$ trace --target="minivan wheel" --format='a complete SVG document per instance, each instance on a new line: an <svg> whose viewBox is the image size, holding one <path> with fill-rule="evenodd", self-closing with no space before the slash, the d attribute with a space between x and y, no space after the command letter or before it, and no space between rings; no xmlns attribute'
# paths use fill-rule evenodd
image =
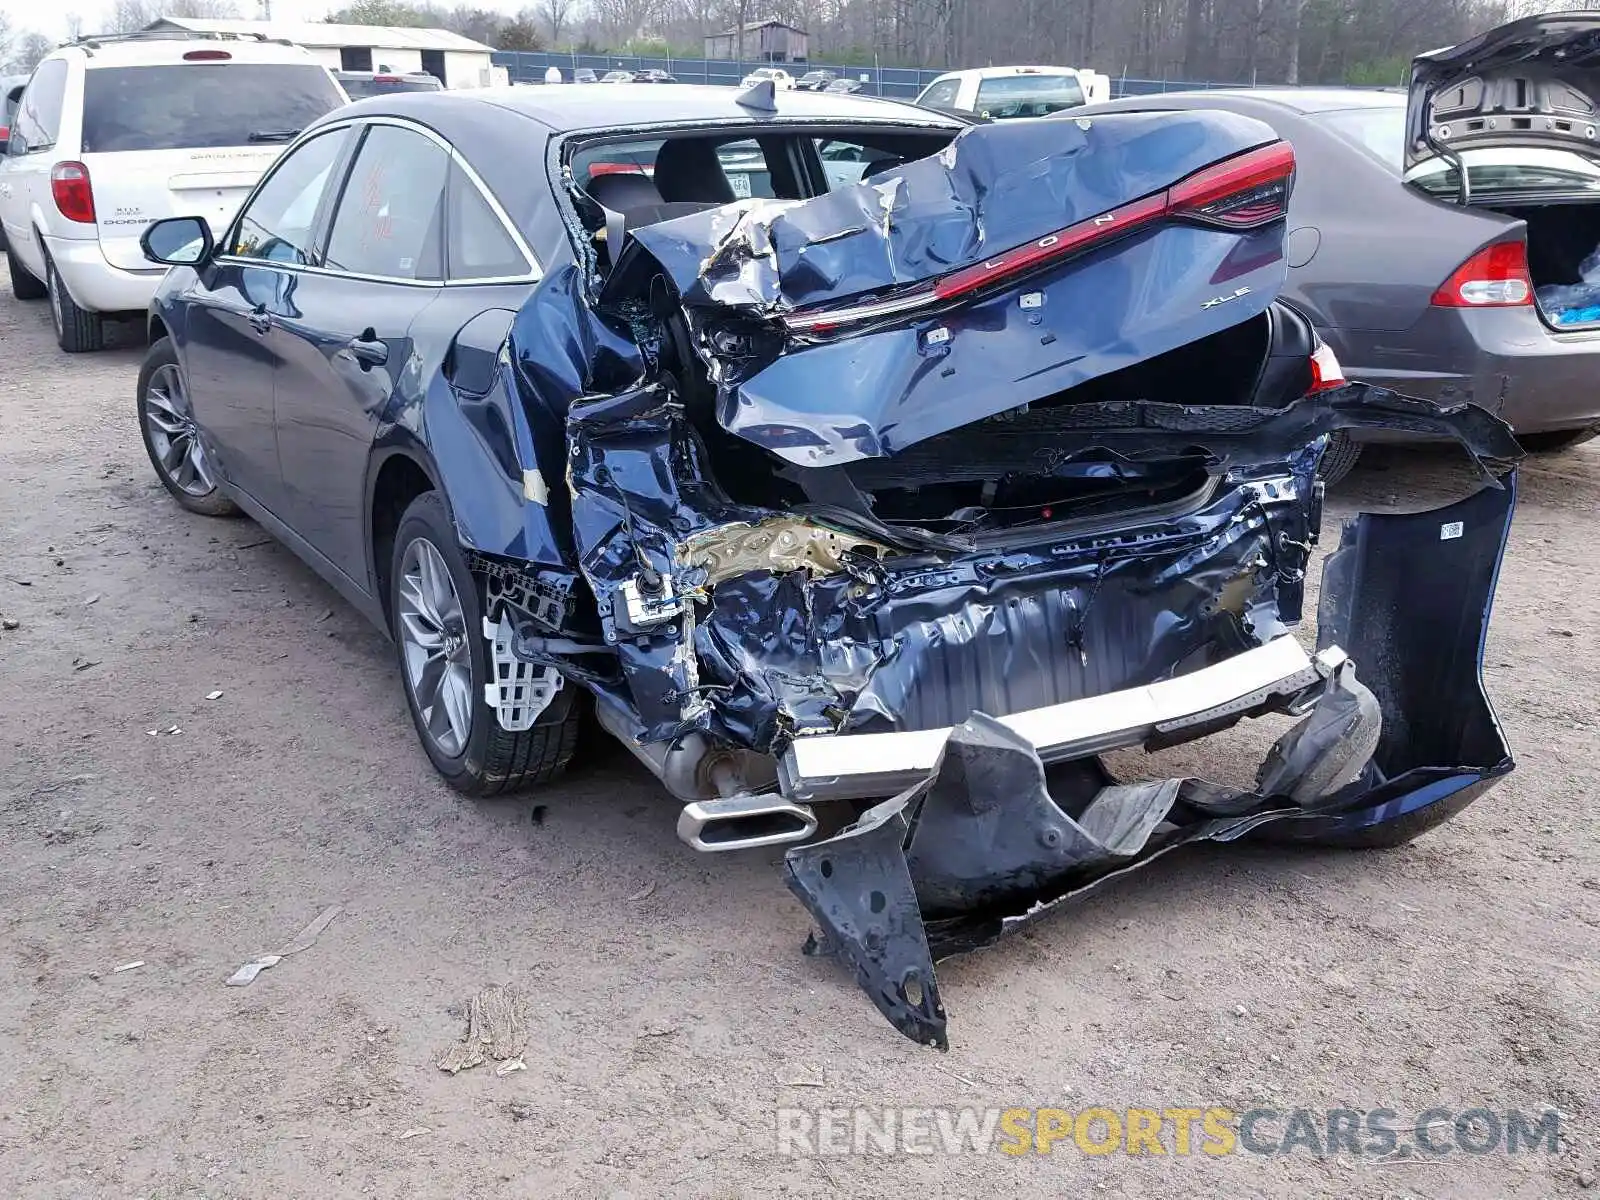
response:
<svg viewBox="0 0 1600 1200"><path fill-rule="evenodd" d="M60 277L55 265L47 260L47 290L58 343L62 350L69 353L101 351L104 344L104 324L100 315L83 309L74 302Z"/></svg>
<svg viewBox="0 0 1600 1200"><path fill-rule="evenodd" d="M13 294L17 300L38 300L46 297L47 291L46 285L28 271L17 258L14 251L8 246L5 252Z"/></svg>
<svg viewBox="0 0 1600 1200"><path fill-rule="evenodd" d="M183 508L202 515L222 517L238 514L239 510L218 488L213 467L198 436L176 350L169 338L162 337L152 344L141 366L137 384L136 407L142 439L158 479Z"/></svg>
<svg viewBox="0 0 1600 1200"><path fill-rule="evenodd" d="M462 552L439 493L427 491L406 508L396 532L389 576L391 621L408 706L424 750L437 770L454 789L471 796L493 796L552 781L564 771L575 752L582 713L575 688L563 687L530 730L515 733L504 730L483 697L490 673L479 589Z"/></svg>

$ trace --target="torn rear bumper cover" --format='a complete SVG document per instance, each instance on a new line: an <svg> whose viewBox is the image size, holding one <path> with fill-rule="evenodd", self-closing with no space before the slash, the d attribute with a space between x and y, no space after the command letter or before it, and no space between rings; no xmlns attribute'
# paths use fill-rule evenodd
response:
<svg viewBox="0 0 1600 1200"><path fill-rule="evenodd" d="M1411 515L1365 515L1352 522L1324 570L1317 653L1310 656L1287 635L1212 667L1157 684L996 719L978 712L952 730L798 739L781 763L785 790L793 797L869 796L887 780L923 776L834 838L788 851L787 882L822 928L806 952L835 954L849 963L873 1003L907 1037L946 1049L946 1018L933 965L941 959L989 944L1017 925L1177 847L1201 841L1231 841L1270 824L1279 836L1349 834L1434 806L1462 807L1512 768L1511 754L1481 684L1482 647L1516 489L1514 473L1449 508ZM1114 780L1093 754L1118 746L1171 743L1268 710L1308 714L1272 747L1252 789L1226 788L1193 778L1126 784Z"/></svg>

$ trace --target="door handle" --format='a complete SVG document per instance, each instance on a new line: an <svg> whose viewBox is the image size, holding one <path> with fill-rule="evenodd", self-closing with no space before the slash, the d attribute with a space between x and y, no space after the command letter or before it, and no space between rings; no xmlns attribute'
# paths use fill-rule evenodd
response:
<svg viewBox="0 0 1600 1200"><path fill-rule="evenodd" d="M388 345L377 338L375 330L369 327L358 336L347 343L347 348L365 371L375 366L385 365L388 360Z"/></svg>
<svg viewBox="0 0 1600 1200"><path fill-rule="evenodd" d="M271 318L263 306L251 311L247 316L247 321L254 330L261 334L266 334L271 326Z"/></svg>

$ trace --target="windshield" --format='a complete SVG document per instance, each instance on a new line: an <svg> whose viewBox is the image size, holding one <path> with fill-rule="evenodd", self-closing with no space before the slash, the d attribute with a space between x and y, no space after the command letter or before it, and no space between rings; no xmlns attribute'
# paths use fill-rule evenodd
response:
<svg viewBox="0 0 1600 1200"><path fill-rule="evenodd" d="M1540 193L1600 193L1600 165L1577 152L1533 147L1491 147L1461 151L1461 157L1466 166L1470 191L1475 199L1487 195L1510 195ZM1431 195L1454 200L1459 195L1459 175L1455 166L1435 157L1419 164L1406 177L1408 182Z"/></svg>
<svg viewBox="0 0 1600 1200"><path fill-rule="evenodd" d="M1018 75L983 79L979 84L976 99L976 109L980 115L996 120L1027 117L1038 117L1085 104L1085 95L1076 77L1067 75Z"/></svg>
<svg viewBox="0 0 1600 1200"><path fill-rule="evenodd" d="M244 146L256 141L284 139L346 102L326 70L316 65L211 63L90 69L84 75L83 151L87 153Z"/></svg>
<svg viewBox="0 0 1600 1200"><path fill-rule="evenodd" d="M1396 174L1400 173L1403 156L1405 109L1398 105L1391 108L1372 107L1322 112L1311 115L1311 119L1323 125L1343 140L1361 150Z"/></svg>

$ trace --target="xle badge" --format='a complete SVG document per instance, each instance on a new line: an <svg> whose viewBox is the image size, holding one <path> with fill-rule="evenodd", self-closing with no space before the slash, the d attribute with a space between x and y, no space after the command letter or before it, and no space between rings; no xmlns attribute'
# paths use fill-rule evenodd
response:
<svg viewBox="0 0 1600 1200"><path fill-rule="evenodd" d="M1242 297L1250 293L1251 289L1247 287L1241 287L1232 294L1220 296L1206 301L1201 304L1202 309L1209 309Z"/></svg>

